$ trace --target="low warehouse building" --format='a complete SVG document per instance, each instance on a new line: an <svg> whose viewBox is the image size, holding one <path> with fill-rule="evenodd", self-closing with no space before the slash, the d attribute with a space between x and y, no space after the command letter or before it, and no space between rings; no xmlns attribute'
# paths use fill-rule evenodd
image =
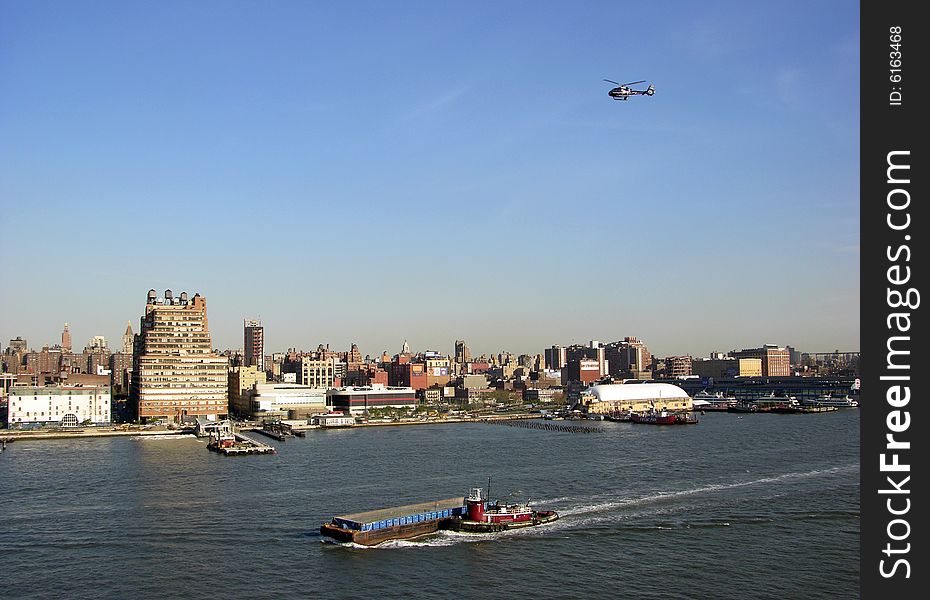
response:
<svg viewBox="0 0 930 600"><path fill-rule="evenodd" d="M77 427L84 424L109 425L111 421L111 386L91 386L75 385L73 386L14 386L10 388L8 402L8 423L10 427L25 428L48 426Z"/></svg>

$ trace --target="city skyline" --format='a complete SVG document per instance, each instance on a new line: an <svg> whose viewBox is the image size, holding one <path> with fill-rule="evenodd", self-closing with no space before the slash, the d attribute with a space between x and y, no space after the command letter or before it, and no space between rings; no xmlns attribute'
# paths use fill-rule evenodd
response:
<svg viewBox="0 0 930 600"><path fill-rule="evenodd" d="M671 3L658 7L596 3L576 8L554 3L472 4L467 11L445 6L390 7L368 2L329 8L287 2L264 8L245 3L55 5L0 3L0 77L9 84L0 104L0 236L9 250L0 267L0 337L25 337L33 347L57 343L67 321L76 347L97 334L116 344L128 319L136 330L146 289L198 292L211 299L211 329L217 349L242 346L242 319L262 319L267 351L327 344L343 350L356 341L366 354L397 351L406 338L414 348L452 352L455 339L465 339L474 352L538 353L550 345L638 336L658 355L705 354L772 342L812 352L859 351L859 22L856 8L839 2L764 5ZM655 83L656 96L614 103L602 78Z"/></svg>
<svg viewBox="0 0 930 600"><path fill-rule="evenodd" d="M571 340L549 340L538 348L518 348L518 342L495 348L487 348L472 342L468 335L461 335L453 339L439 341L433 344L420 344L415 340L402 336L396 340L390 341L382 348L369 347L361 335L351 338L342 336L350 341L343 344L329 340L311 340L301 343L265 345L264 356L276 353L285 353L289 350L311 351L322 345L334 351L346 352L356 343L364 355L377 359L385 351L391 356L401 353L404 345L409 345L412 353L435 351L445 356L454 356L456 341L464 341L473 357L496 355L504 351L516 355L541 355L543 351L554 346L587 345L594 340L604 344L632 337L641 339L656 357L687 356L708 357L713 353L752 348L771 343L781 346L789 346L802 353L860 352L858 348L808 348L793 344L791 340L775 339L764 339L750 340L745 343L716 347L696 352L678 351L673 348L667 351L653 344L648 337L622 332L614 336L595 335L581 338L575 335ZM124 345L123 336L89 333L75 336L75 351L79 351L87 344L91 344L98 335L105 339L111 352L120 352ZM19 332L1 337L5 348L9 341L18 337L26 341L29 348L38 351L44 346L55 347L59 341L41 341L27 333ZM245 347L241 332L246 326L240 318L239 344L233 343L226 345L216 342L214 331L214 316L210 320L214 348L219 351L237 350L245 354ZM269 339L267 326L264 322L260 326L264 329L265 340ZM74 323L68 321L68 332L74 334ZM137 330L141 316L137 317L133 329ZM278 331L271 339L284 338ZM245 322L256 322L247 318ZM159 299L163 292L157 292ZM211 306L211 314L216 310Z"/></svg>

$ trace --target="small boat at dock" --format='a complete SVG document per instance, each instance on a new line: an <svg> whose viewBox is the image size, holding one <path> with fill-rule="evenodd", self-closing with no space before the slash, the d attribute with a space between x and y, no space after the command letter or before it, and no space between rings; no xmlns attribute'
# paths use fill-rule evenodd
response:
<svg viewBox="0 0 930 600"><path fill-rule="evenodd" d="M651 411L639 413L631 413L630 420L633 423L660 425L671 425L678 424L678 416L674 413L663 410L661 411Z"/></svg>
<svg viewBox="0 0 930 600"><path fill-rule="evenodd" d="M738 400L734 397L725 395L722 391L711 393L705 390L696 394L692 398L693 411L718 411L723 412L727 411L729 407L736 404Z"/></svg>
<svg viewBox="0 0 930 600"><path fill-rule="evenodd" d="M631 411L615 411L604 415L605 420L616 422L631 422Z"/></svg>
<svg viewBox="0 0 930 600"><path fill-rule="evenodd" d="M802 404L814 406L824 406L840 408L855 408L859 406L858 401L852 398L847 394L841 393L836 393L832 394L824 394L811 401L804 401Z"/></svg>

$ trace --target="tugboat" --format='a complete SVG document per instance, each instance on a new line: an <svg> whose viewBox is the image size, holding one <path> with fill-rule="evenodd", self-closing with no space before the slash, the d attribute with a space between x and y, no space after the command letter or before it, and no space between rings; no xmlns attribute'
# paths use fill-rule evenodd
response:
<svg viewBox="0 0 930 600"><path fill-rule="evenodd" d="M469 495L465 498L466 512L463 516L451 520L449 524L449 530L473 533L487 533L504 531L510 529L534 526L552 522L558 519L559 515L554 511L538 511L531 508L528 502L521 504L512 504L496 502L492 503L484 497L482 488L471 488Z"/></svg>
<svg viewBox="0 0 930 600"><path fill-rule="evenodd" d="M529 503L519 504L490 503L483 497L482 488L472 488L467 498L460 497L334 517L330 523L324 523L320 528L320 534L339 542L350 542L371 547L386 541L413 538L445 530L475 533L488 533L539 525L557 520L560 516L554 511L538 511L530 508Z"/></svg>

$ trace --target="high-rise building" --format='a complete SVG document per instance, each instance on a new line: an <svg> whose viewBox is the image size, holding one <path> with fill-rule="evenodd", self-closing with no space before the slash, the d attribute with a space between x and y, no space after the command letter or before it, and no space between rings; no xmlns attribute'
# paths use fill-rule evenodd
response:
<svg viewBox="0 0 930 600"><path fill-rule="evenodd" d="M585 359L598 360L601 375L607 374L606 349L598 340L591 340L587 346L576 344L571 345L565 349L567 363L576 360Z"/></svg>
<svg viewBox="0 0 930 600"><path fill-rule="evenodd" d="M705 378L756 377L762 377L762 358L711 358L709 359L692 359L691 374Z"/></svg>
<svg viewBox="0 0 930 600"><path fill-rule="evenodd" d="M471 351L464 340L455 340L455 363L460 364L470 362L472 358Z"/></svg>
<svg viewBox="0 0 930 600"><path fill-rule="evenodd" d="M567 354L566 349L557 345L555 345L550 348L545 349L544 356L545 368L552 370L558 370L565 366L567 359Z"/></svg>
<svg viewBox="0 0 930 600"><path fill-rule="evenodd" d="M350 350L347 354L345 360L348 370L357 370L363 363L363 359L357 344L353 343L352 342Z"/></svg>
<svg viewBox="0 0 930 600"><path fill-rule="evenodd" d="M664 362L665 366L665 377L670 378L677 379L686 377L692 375L692 358L689 356L673 356L666 357Z"/></svg>
<svg viewBox="0 0 930 600"><path fill-rule="evenodd" d="M132 364L133 357L130 349L130 353L122 352L113 353L109 358L109 367L111 374L111 386L115 394L121 392L125 394L129 389L129 384L131 380Z"/></svg>
<svg viewBox="0 0 930 600"><path fill-rule="evenodd" d="M585 384L589 384L598 380L602 375L600 364L598 360L585 358L577 358L569 360L561 370L562 385L566 385L570 382L581 382Z"/></svg>
<svg viewBox="0 0 930 600"><path fill-rule="evenodd" d="M264 331L261 321L257 320L244 320L244 366L252 366L257 367L259 371L264 371Z"/></svg>
<svg viewBox="0 0 930 600"><path fill-rule="evenodd" d="M322 388L326 389L334 386L338 377L337 371L339 365L344 365L341 361L337 361L334 357L326 359L317 359L310 357L302 357L300 361L300 366L297 372L297 383L301 385L317 388Z"/></svg>
<svg viewBox="0 0 930 600"><path fill-rule="evenodd" d="M127 327L123 335L123 347L122 352L125 354L132 354L133 348L133 342L134 338L131 326L131 322L127 321Z"/></svg>
<svg viewBox="0 0 930 600"><path fill-rule="evenodd" d="M104 336L95 336L90 339L85 347L85 352L108 351L107 343Z"/></svg>
<svg viewBox="0 0 930 600"><path fill-rule="evenodd" d="M141 319L140 333L136 337L134 347L134 367L130 403L141 420L164 419L177 422L187 417L203 417L212 420L227 413L227 359L214 353L209 331L205 298L197 294L190 300L184 291L179 298L174 298L171 290L166 290L161 300L153 288L148 294L144 315Z"/></svg>
<svg viewBox="0 0 930 600"><path fill-rule="evenodd" d="M18 336L14 339L11 339L8 346L0 359L1 363L0 370L13 374L17 374L24 371L24 363L27 352L27 342Z"/></svg>
<svg viewBox="0 0 930 600"><path fill-rule="evenodd" d="M44 346L40 352L29 352L25 354L25 362L26 372L32 373L37 375L46 374L59 374L62 354L61 348Z"/></svg>
<svg viewBox="0 0 930 600"><path fill-rule="evenodd" d="M762 348L744 349L738 352L731 352L732 356L736 358L757 358L761 359L762 375L767 377L786 376L791 376L790 358L790 354L788 349L771 344L765 344Z"/></svg>
<svg viewBox="0 0 930 600"><path fill-rule="evenodd" d="M61 345L63 352L71 352L72 346L72 341L68 323L64 323L64 327L61 336Z"/></svg>
<svg viewBox="0 0 930 600"><path fill-rule="evenodd" d="M629 377L641 379L647 379L651 376L652 356L642 341L635 337L625 337L623 340L606 344L606 358L610 374L617 377Z"/></svg>
<svg viewBox="0 0 930 600"><path fill-rule="evenodd" d="M9 342L8 350L12 352L19 352L23 353L27 352L27 348L28 346L27 341L19 336L18 335L15 339L11 339Z"/></svg>

